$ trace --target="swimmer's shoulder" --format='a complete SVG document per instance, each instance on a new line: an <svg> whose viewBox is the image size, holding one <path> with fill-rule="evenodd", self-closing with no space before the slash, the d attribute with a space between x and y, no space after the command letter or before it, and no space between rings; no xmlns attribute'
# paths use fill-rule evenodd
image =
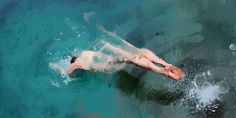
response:
<svg viewBox="0 0 236 118"><path fill-rule="evenodd" d="M98 54L98 53L94 51L87 50L82 52L81 51L80 58L84 58L93 57L93 56Z"/></svg>

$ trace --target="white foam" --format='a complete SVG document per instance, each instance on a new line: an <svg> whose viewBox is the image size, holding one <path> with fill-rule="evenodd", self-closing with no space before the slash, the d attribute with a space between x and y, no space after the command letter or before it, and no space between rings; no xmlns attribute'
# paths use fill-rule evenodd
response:
<svg viewBox="0 0 236 118"><path fill-rule="evenodd" d="M70 81L77 80L75 79L70 78L68 74L66 72L67 68L68 68L70 63L69 62L71 61L68 61L72 58L70 57L65 58L67 59L63 59L57 62L51 63L49 63L49 67L56 72L58 72L61 76L63 78L63 82L66 86ZM57 87L58 87L60 86L58 82L56 82L51 79L50 80L52 84L53 85Z"/></svg>
<svg viewBox="0 0 236 118"><path fill-rule="evenodd" d="M195 107L197 110L210 109L213 107L218 107L212 103L217 100L221 100L220 97L220 95L227 92L228 90L228 85L226 82L222 81L216 83L210 82L206 79L213 75L212 74L210 71L208 71L196 76L189 89L187 99L191 101L194 101L196 106ZM197 83L197 81L198 79L200 79L204 81L205 82Z"/></svg>
<svg viewBox="0 0 236 118"><path fill-rule="evenodd" d="M220 94L220 87L215 85L210 85L205 87L204 87L199 90L196 94L198 96L196 96L199 103L200 105L201 103L202 107L205 107L215 101L216 100L220 98L218 97Z"/></svg>
<svg viewBox="0 0 236 118"><path fill-rule="evenodd" d="M230 44L229 47L229 49L234 51L235 49L236 51L236 45L232 44Z"/></svg>

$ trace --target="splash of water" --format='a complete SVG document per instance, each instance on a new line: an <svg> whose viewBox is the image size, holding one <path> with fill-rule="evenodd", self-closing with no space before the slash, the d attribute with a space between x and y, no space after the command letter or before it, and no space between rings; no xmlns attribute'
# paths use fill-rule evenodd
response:
<svg viewBox="0 0 236 118"><path fill-rule="evenodd" d="M189 91L187 91L187 100L190 101L194 102L194 109L200 110L204 110L207 109L213 111L211 112L215 112L214 108L216 108L219 106L216 104L213 103L218 100L221 101L220 96L225 93L228 92L229 86L228 88L228 84L224 81L216 82L218 83L208 82L207 79L210 79L208 78L212 77L212 73L209 71L205 72L204 72L201 74L196 76L189 89ZM199 82L197 82L197 80L202 80Z"/></svg>
<svg viewBox="0 0 236 118"><path fill-rule="evenodd" d="M233 43L229 45L229 49L234 51L235 49L236 51L236 48L235 43L234 45Z"/></svg>
<svg viewBox="0 0 236 118"><path fill-rule="evenodd" d="M78 80L77 79L73 79L69 77L70 76L66 73L67 67L68 69L70 62L69 64L71 57L69 56L65 59L63 59L57 62L51 63L49 63L49 67L56 72L58 72L63 79L63 83L66 85L68 85L68 83L74 80ZM60 82L56 81L52 79L50 79L50 83L51 82L53 86L59 87L61 86Z"/></svg>
<svg viewBox="0 0 236 118"><path fill-rule="evenodd" d="M236 45L232 43L232 44L229 45L229 49L232 51L232 55L235 56L236 54L235 50L236 52Z"/></svg>

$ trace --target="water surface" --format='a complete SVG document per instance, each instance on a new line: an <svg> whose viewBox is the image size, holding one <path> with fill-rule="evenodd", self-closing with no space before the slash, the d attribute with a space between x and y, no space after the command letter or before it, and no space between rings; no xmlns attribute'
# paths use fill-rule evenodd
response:
<svg viewBox="0 0 236 118"><path fill-rule="evenodd" d="M131 0L62 0L58 1L40 0L0 0L0 72L0 118L7 118L101 118L170 118L177 117L181 118L185 117L202 118L234 118L236 109L235 84L235 51L232 46L236 45L235 33L236 33L235 15L236 5L236 1L232 0ZM124 71L111 74L85 72L82 77L77 78L66 85L63 82L63 77L51 70L48 65L51 62L57 61L69 56L71 51L75 49L83 50L88 49L93 49L93 45L98 39L100 33L97 28L97 25L102 25L109 31L114 32L125 40L138 47L144 47L153 51L159 56L183 69L186 73L186 77L178 81L174 81L158 74L131 66ZM55 82L58 82L60 86L55 86Z"/></svg>

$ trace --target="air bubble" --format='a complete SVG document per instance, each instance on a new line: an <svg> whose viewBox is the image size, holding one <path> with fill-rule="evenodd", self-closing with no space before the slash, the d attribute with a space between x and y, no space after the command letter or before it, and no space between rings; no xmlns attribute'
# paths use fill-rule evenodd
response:
<svg viewBox="0 0 236 118"><path fill-rule="evenodd" d="M229 47L230 50L236 50L236 45L232 44L230 44Z"/></svg>

